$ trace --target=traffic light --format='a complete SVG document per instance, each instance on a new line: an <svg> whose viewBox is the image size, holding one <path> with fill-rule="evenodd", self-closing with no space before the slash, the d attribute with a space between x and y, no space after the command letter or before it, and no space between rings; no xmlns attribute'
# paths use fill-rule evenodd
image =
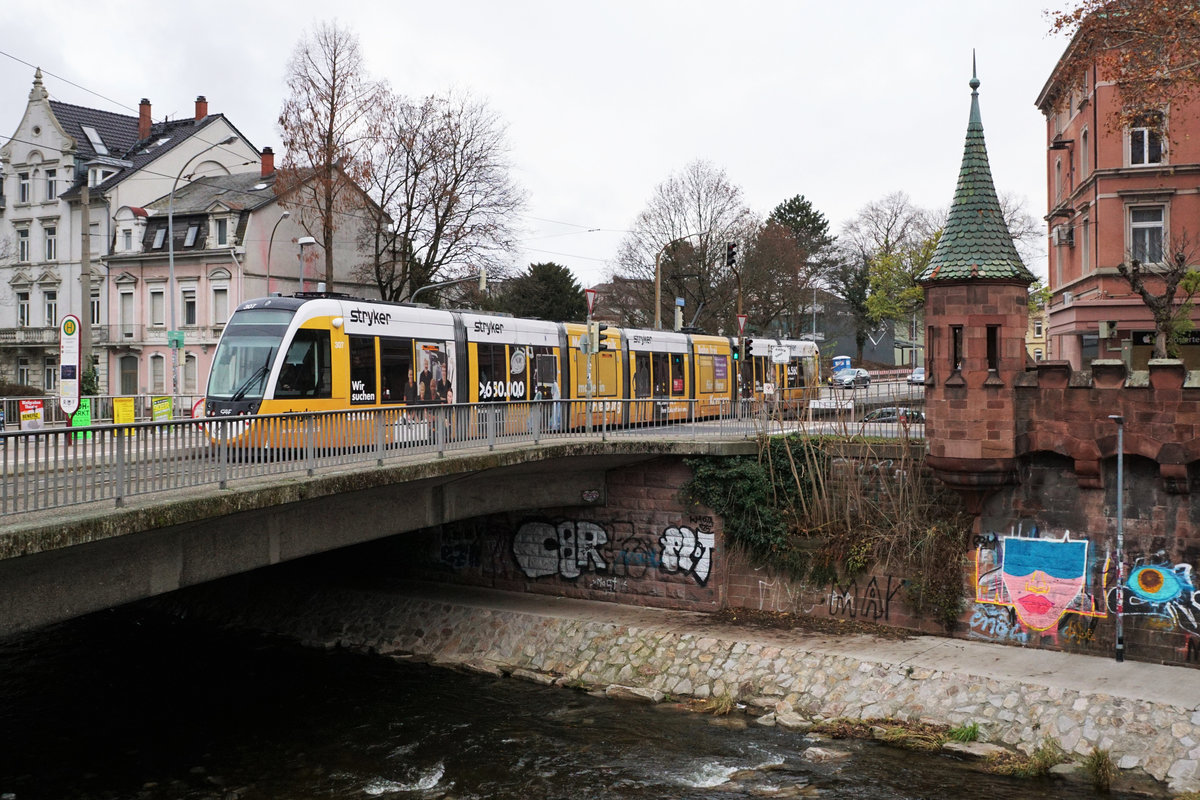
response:
<svg viewBox="0 0 1200 800"><path fill-rule="evenodd" d="M733 242L727 243L726 264L728 267L732 267L736 262L737 243Z"/></svg>
<svg viewBox="0 0 1200 800"><path fill-rule="evenodd" d="M610 334L605 333L609 326L603 323L593 322L595 333L594 339L596 343L595 350L597 352L614 349L614 343L609 340Z"/></svg>
<svg viewBox="0 0 1200 800"><path fill-rule="evenodd" d="M753 343L753 339L749 338L745 338L743 341L744 349L747 355L751 355L751 350Z"/></svg>

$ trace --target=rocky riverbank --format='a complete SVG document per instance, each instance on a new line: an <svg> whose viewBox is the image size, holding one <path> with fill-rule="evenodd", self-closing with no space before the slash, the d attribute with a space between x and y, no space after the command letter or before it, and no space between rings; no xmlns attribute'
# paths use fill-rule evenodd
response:
<svg viewBox="0 0 1200 800"><path fill-rule="evenodd" d="M408 586L373 589L294 590L247 598L235 608L216 605L212 596L194 596L188 601L193 613L290 637L313 646L343 646L396 656L413 655L442 664L505 673L548 684L571 685L654 701L695 699L743 705L758 714L758 721L806 729L815 722L840 718L920 721L960 727L976 726L982 741L1031 754L1050 742L1079 763L1097 751L1107 751L1118 768L1118 786L1145 774L1177 793L1200 791L1200 704L1192 671L1147 664L1114 665L1103 659L928 637L886 640L866 635L838 636L745 628L718 623L711 615L452 587Z"/></svg>

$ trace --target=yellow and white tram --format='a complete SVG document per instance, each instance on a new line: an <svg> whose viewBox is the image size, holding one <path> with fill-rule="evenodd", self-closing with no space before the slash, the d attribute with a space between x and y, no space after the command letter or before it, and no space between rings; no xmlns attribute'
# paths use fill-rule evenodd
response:
<svg viewBox="0 0 1200 800"><path fill-rule="evenodd" d="M609 327L605 333L610 349L589 355L580 347L587 326L368 300L333 294L301 294L254 299L240 304L227 323L215 353L206 395L206 415L219 418L316 411L389 409L406 421L420 419L429 406L459 403L498 403L585 400L590 361L594 424L621 425L718 416L740 400L786 402L799 408L819 392L818 351L810 341L754 339L745 362L738 368L738 343L729 337ZM298 447L299 430L278 424L245 440L259 447ZM586 413L583 403L556 404L555 425L568 428L584 426Z"/></svg>

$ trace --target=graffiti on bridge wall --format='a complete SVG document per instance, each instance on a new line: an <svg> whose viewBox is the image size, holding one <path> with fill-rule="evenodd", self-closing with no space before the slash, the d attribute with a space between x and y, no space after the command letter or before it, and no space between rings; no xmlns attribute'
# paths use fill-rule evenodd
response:
<svg viewBox="0 0 1200 800"><path fill-rule="evenodd" d="M632 534L614 541L607 530L597 522L565 520L556 523L534 520L521 524L512 539L512 552L522 572L529 578L556 576L573 581L585 574L640 578L653 569L663 573L689 576L701 586L706 585L711 573L715 539L711 517L690 520L696 527L679 525L665 528L654 543L641 536ZM593 588L621 587L619 582L598 578L593 580Z"/></svg>
<svg viewBox="0 0 1200 800"><path fill-rule="evenodd" d="M1035 528L1032 536L999 536L991 534L976 538L976 603L1009 607L1023 628L1033 631L1045 631L1056 628L1067 613L1089 617L1106 617L1106 607L1103 600L1110 563L1107 551L1098 570L1100 589L1095 591L1096 564L1089 561L1089 542L1085 539L1071 539L1068 531L1061 539L1037 537ZM986 620L981 617L979 629L986 627ZM977 629L974 619L971 626L973 631Z"/></svg>
<svg viewBox="0 0 1200 800"><path fill-rule="evenodd" d="M886 585L881 589L878 577L872 576L865 586L860 590L856 580L832 584L829 594L829 616L847 616L851 618L865 618L873 621L888 620L890 611L890 603L898 591L908 582L891 576L886 576Z"/></svg>
<svg viewBox="0 0 1200 800"><path fill-rule="evenodd" d="M1096 553L1087 539L1072 539L1068 531L1062 538L1039 538L1035 527L1029 535L1005 536L993 533L976 536L976 605L969 626L969 637L1026 644L1029 633L1045 633L1063 645L1085 646L1095 642L1098 621L1115 615L1120 604L1124 618L1140 617L1152 628L1189 634L1181 655L1193 657L1186 649L1200 632L1200 592L1196 588L1192 564L1171 562L1164 551L1136 557L1120 585L1116 585L1117 565L1109 549ZM988 606L1001 608L1004 612L988 611Z"/></svg>
<svg viewBox="0 0 1200 800"><path fill-rule="evenodd" d="M1200 634L1200 594L1195 587L1190 563L1171 564L1165 553L1159 552L1152 556L1136 558L1123 585L1110 588L1107 599L1108 611L1116 613L1119 592L1124 615L1144 617L1153 624L1168 630L1182 630L1192 634Z"/></svg>

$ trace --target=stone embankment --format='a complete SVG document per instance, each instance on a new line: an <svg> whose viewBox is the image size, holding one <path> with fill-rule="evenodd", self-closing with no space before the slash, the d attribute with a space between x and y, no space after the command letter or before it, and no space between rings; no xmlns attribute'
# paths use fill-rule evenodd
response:
<svg viewBox="0 0 1200 800"><path fill-rule="evenodd" d="M1176 792L1200 790L1200 684L1192 670L932 637L886 640L865 636L844 637L716 625L710 615L539 596L490 592L460 587L411 586L376 590L344 589L254 598L234 612L201 602L192 610L289 637L314 646L344 646L390 655L412 654L437 662L508 673L543 682L596 687L653 700L666 697L730 699L766 710L769 721L803 728L811 720L839 718L921 720L956 726L978 725L982 740L1030 753L1049 739L1080 760L1100 748L1129 776L1145 773Z"/></svg>

